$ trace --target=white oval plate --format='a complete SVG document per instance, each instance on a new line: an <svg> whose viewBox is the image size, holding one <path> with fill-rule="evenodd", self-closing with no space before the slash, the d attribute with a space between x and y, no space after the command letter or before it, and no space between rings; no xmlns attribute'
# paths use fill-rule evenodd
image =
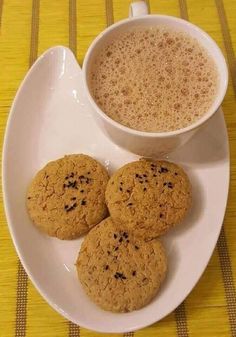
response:
<svg viewBox="0 0 236 337"><path fill-rule="evenodd" d="M143 309L129 313L117 314L103 311L89 300L78 281L74 265L82 239L71 241L63 241L43 235L32 224L27 214L25 203L26 190L30 181L37 171L49 161L70 153L85 153L99 159L111 172L124 164L138 158L138 157L114 145L97 127L91 115L90 107L84 95L80 69L71 51L63 47L55 47L43 54L34 65L24 80L17 94L9 116L5 137L3 159L3 185L5 208L9 227L17 252L26 271L37 289L52 307L68 319L86 328L102 332L126 332L142 328L159 320L175 309L185 298L194 287L207 265L217 241L222 224L227 201L229 178L229 157L227 133L222 111L218 112L202 130L185 146L171 155L169 159L182 164L189 174L193 187L193 207L184 223L163 238L168 253L169 265L168 277L156 298Z"/></svg>

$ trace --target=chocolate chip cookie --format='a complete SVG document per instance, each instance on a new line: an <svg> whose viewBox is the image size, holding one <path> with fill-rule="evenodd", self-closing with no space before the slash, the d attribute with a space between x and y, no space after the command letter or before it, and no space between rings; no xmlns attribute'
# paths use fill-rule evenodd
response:
<svg viewBox="0 0 236 337"><path fill-rule="evenodd" d="M165 253L161 242L155 239L149 242L135 236L132 231L126 230L126 226L117 228L111 218L107 218L89 232L82 244L76 264L79 279L84 289L90 298L98 305L105 310L116 312L126 312L139 309L149 303L157 293L165 277L167 269L167 262Z"/></svg>
<svg viewBox="0 0 236 337"><path fill-rule="evenodd" d="M27 194L27 208L31 219L38 228L47 234L62 239L74 239L87 232L94 226L107 216L107 208L105 202L105 190L109 177L105 168L96 160L86 155L80 154L71 154L54 161L49 162L46 166L37 173L30 185Z"/></svg>
<svg viewBox="0 0 236 337"><path fill-rule="evenodd" d="M126 224L127 228L133 231L145 239L151 239L159 236L165 233L171 228L183 220L191 204L191 187L190 182L186 174L182 168L175 164L167 161L140 160L128 164L120 168L109 180L106 191L106 201L111 216L117 224L121 223Z"/></svg>

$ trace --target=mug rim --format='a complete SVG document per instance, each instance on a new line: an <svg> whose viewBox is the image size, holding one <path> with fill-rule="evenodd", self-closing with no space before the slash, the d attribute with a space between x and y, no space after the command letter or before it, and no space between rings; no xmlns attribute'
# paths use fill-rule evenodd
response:
<svg viewBox="0 0 236 337"><path fill-rule="evenodd" d="M228 82L228 70L225 58L221 50L212 37L199 27L192 23L180 18L173 16L158 14L149 14L146 15L128 18L119 21L115 23L108 27L104 30L93 40L88 49L85 56L82 69L83 80L85 88L89 100L95 111L104 119L115 127L119 129L124 132L134 135L143 136L141 137L158 138L171 137L185 133L196 129L202 125L212 117L216 112L219 108L225 96L227 90ZM129 23L129 22L141 20L148 20L153 17L156 18L156 17L171 20L185 25L194 29L197 33L202 35L207 40L216 48L221 58L222 65L224 69L224 74L219 76L222 77L219 82L223 83L222 85L222 90L219 92L208 111L201 116L197 121L183 128L171 131L153 132L137 130L124 125L114 120L105 113L97 104L90 92L87 79L87 72L88 63L94 48L98 42L102 37L107 35L111 32L115 30L119 27ZM211 53L211 55L214 60L214 56Z"/></svg>

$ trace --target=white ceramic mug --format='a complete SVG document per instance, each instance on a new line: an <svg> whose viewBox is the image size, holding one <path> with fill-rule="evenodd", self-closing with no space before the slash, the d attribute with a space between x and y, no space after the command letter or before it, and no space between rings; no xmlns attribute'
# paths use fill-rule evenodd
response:
<svg viewBox="0 0 236 337"><path fill-rule="evenodd" d="M93 108L94 116L98 124L113 142L122 147L134 153L148 157L154 157L163 155L171 152L178 147L186 143L195 133L201 126L213 116L220 106L227 90L228 80L228 72L225 59L220 49L211 37L198 27L184 20L174 17L162 15L148 15L148 10L145 2L141 1L130 4L130 18L126 19L114 24L98 35L96 39L91 44L86 54L83 66L83 75L86 93ZM198 120L194 123L184 128L168 132L145 132L132 129L122 125L108 117L99 107L96 103L90 92L89 85L89 76L91 65L98 52L102 46L112 40L117 33L124 31L133 27L141 26L145 27L150 26L158 26L160 23L186 32L199 41L201 45L205 47L208 52L213 58L218 69L219 77L218 91L215 99L212 105L206 113Z"/></svg>

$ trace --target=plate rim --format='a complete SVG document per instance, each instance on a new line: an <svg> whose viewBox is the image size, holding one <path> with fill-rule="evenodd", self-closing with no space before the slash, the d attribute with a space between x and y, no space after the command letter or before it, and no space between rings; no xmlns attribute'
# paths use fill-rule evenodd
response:
<svg viewBox="0 0 236 337"><path fill-rule="evenodd" d="M220 234L222 229L229 195L230 177L230 152L228 132L226 123L224 118L223 111L221 107L219 109L222 115L221 117L226 131L226 139L225 139L227 150L226 164L227 166L227 177L225 177L225 182L227 194L225 200L224 211L222 214L222 218L219 222L221 223L210 255L208 259L206 259L204 267L198 278L196 278L194 284L177 305L176 304L166 313L164 313L157 319L151 317L144 323L139 323L134 326L127 329L110 329L110 330L99 328L95 330L95 329L88 325L80 322L79 315L77 321L72 319L69 314L52 301L51 299L38 284L38 282L31 273L31 267L26 262L23 255L21 247L17 244L17 239L14 233L14 227L12 224L10 211L8 205L9 201L8 201L6 177L6 159L8 151L9 135L11 127L11 121L14 115L15 108L18 102L19 97L24 86L34 69L45 55L55 50L64 50L72 56L76 60L72 52L69 48L62 46L56 46L48 49L38 57L34 64L29 68L20 85L16 93L11 106L5 127L2 151L2 186L4 210L7 222L7 226L16 251L19 259L27 275L39 293L50 306L61 315L75 324L93 331L104 333L122 333L135 331L149 326L161 320L176 309L187 297L193 290L205 271L214 251ZM77 66L81 69L79 65ZM209 123L211 123L210 119Z"/></svg>

